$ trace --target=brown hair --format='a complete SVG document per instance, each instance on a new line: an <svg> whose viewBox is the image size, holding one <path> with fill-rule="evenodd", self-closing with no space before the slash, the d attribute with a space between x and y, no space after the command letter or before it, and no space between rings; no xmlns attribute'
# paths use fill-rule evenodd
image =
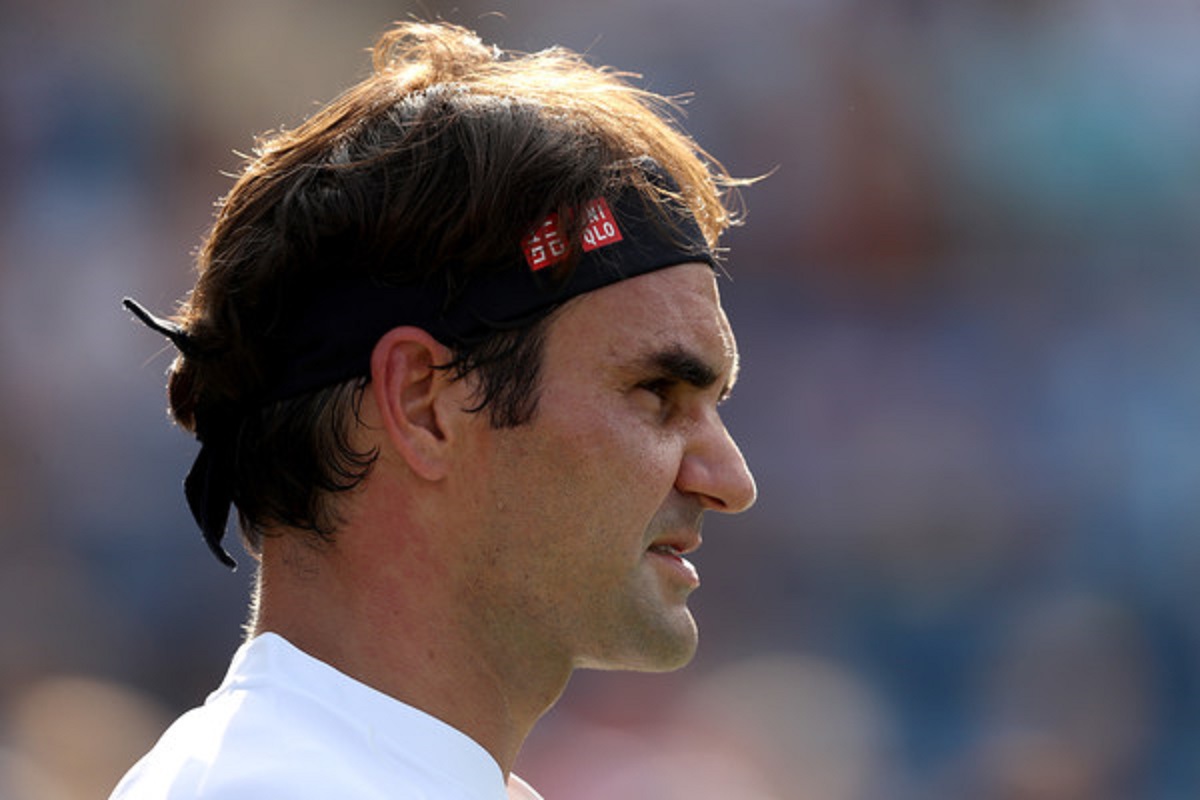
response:
<svg viewBox="0 0 1200 800"><path fill-rule="evenodd" d="M198 257L199 280L177 316L190 345L172 366L168 388L171 413L180 425L203 438L217 430L237 442L233 468L234 499L244 531L253 547L264 526L282 524L329 536L337 524L326 497L361 481L374 456L350 450L347 435L366 378L264 406L272 329L295 312L296 292L353 272L390 284L421 281L435 274L460 287L519 251L519 241L538 219L633 183L653 202L681 202L695 217L711 247L733 219L722 197L737 182L673 123L671 100L633 86L630 75L588 65L579 55L557 47L535 54L512 54L486 46L469 30L448 24L404 23L384 34L373 49L374 72L299 126L264 137L220 208ZM455 347L454 374L476 377L480 410L488 410L494 425L519 425L534 412L543 320ZM628 164L646 155L658 162L679 186L677 196L666 197Z"/></svg>

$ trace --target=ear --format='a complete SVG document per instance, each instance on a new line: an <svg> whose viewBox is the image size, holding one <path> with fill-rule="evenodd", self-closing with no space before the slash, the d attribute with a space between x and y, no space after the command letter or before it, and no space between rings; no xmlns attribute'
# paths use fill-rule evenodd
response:
<svg viewBox="0 0 1200 800"><path fill-rule="evenodd" d="M428 480L438 480L445 475L449 440L446 409L453 407L445 402L447 390L452 384L448 375L437 366L451 360L451 351L423 330L406 326L392 329L381 337L373 349L371 360L372 393L385 431L394 448L415 473Z"/></svg>

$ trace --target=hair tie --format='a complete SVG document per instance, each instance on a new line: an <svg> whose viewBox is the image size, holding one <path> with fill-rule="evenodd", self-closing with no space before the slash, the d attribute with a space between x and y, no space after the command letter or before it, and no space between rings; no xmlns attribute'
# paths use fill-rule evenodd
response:
<svg viewBox="0 0 1200 800"><path fill-rule="evenodd" d="M233 503L233 476L236 458L236 431L222 431L219 436L202 438L200 450L184 482L185 495L189 508L210 550L221 563L232 570L236 570L237 564L222 544Z"/></svg>
<svg viewBox="0 0 1200 800"><path fill-rule="evenodd" d="M122 300L122 305L137 317L139 321L151 329L169 339L178 351L185 356L196 356L196 349L194 343L188 333L178 324L166 319L154 315L132 298L126 297Z"/></svg>
<svg viewBox="0 0 1200 800"><path fill-rule="evenodd" d="M202 532L205 542L220 562L231 569L236 569L236 563L222 545L232 504L232 464L236 451L236 439L227 431L221 431L214 435L211 431L197 432L202 446L184 482L185 494L189 509ZM144 325L167 338L182 355L191 357L196 355L195 343L180 325L155 315L131 298L125 297L121 303Z"/></svg>

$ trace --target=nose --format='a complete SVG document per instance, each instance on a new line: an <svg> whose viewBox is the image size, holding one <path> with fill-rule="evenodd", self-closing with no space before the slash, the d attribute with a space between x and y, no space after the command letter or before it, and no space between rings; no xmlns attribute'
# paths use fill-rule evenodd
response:
<svg viewBox="0 0 1200 800"><path fill-rule="evenodd" d="M683 455L676 483L677 490L697 498L705 509L727 513L739 513L748 509L754 504L757 494L755 481L737 444L714 411L711 419L707 421L691 440Z"/></svg>

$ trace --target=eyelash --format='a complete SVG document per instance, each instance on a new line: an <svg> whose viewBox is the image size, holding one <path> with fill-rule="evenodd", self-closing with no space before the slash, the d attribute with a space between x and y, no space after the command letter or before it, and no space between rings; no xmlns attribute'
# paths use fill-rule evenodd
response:
<svg viewBox="0 0 1200 800"><path fill-rule="evenodd" d="M662 405L662 413L665 419L675 415L677 398L675 394L680 382L670 377L657 377L637 383L635 388L649 392L657 398ZM725 403L727 396L723 395L716 401L718 407Z"/></svg>
<svg viewBox="0 0 1200 800"><path fill-rule="evenodd" d="M675 385L674 381L666 378L657 378L644 381L638 384L638 389L643 389L652 393L661 398L666 399Z"/></svg>
<svg viewBox="0 0 1200 800"><path fill-rule="evenodd" d="M637 384L637 388L651 393L656 399L658 406L654 413L662 424L666 424L676 417L677 411L675 392L678 382L670 378L660 377L643 381Z"/></svg>

